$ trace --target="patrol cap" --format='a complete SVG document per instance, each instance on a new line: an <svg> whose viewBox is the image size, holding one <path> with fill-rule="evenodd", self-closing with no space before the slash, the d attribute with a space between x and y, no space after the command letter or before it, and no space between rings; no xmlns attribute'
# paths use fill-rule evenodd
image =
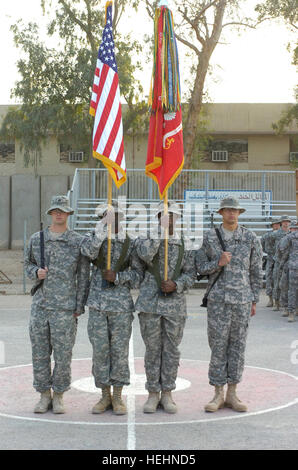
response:
<svg viewBox="0 0 298 470"><path fill-rule="evenodd" d="M177 216L181 217L181 211L179 205L173 201L168 201L168 212L172 212L172 213L177 215ZM162 216L164 213L164 203L165 202L161 201L158 206L157 210L155 214L156 218L161 212Z"/></svg>
<svg viewBox="0 0 298 470"><path fill-rule="evenodd" d="M109 206L107 203L105 203L98 206L97 207L95 211L96 215L100 218L104 217L104 216L108 210ZM115 213L117 213L123 217L124 217L124 213L122 209L121 209L117 200L112 200L112 207Z"/></svg>
<svg viewBox="0 0 298 470"><path fill-rule="evenodd" d="M281 217L279 221L281 224L283 221L287 221L292 222L292 220L289 216L285 215L281 216Z"/></svg>
<svg viewBox="0 0 298 470"><path fill-rule="evenodd" d="M246 211L246 209L240 206L238 199L231 197L227 197L229 198L225 198L220 201L220 206L218 210L215 212L219 213L221 209L227 208L236 209L240 211L240 213L242 213Z"/></svg>
<svg viewBox="0 0 298 470"><path fill-rule="evenodd" d="M70 207L69 199L67 196L63 195L57 195L52 197L51 201L51 205L49 209L47 210L46 214L50 214L51 210L58 209L66 213L73 214L74 210Z"/></svg>

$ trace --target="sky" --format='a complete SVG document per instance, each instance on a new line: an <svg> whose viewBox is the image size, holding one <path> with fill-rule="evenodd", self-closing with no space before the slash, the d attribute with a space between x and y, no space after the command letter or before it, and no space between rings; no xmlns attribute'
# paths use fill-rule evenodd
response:
<svg viewBox="0 0 298 470"><path fill-rule="evenodd" d="M288 42L294 43L295 37L281 22L264 22L257 30L245 29L240 35L235 31L225 35L226 43L217 45L212 57L213 73L207 79L206 84L210 100L215 103L233 102L250 103L287 103L294 102L294 88L297 83L297 71L292 63L292 55L288 52L286 47ZM2 0L0 4L0 61L1 65L0 92L0 104L14 104L14 100L10 98L10 92L16 80L20 78L17 71L16 62L20 57L21 51L14 46L10 25L16 22L20 18L25 22L34 21L41 25L43 31L48 20L43 17L40 5L40 0ZM146 15L139 15L144 19L135 23L135 13L132 13L130 21L137 34L136 25L138 25L141 36L145 30L149 33L154 29ZM151 72L151 64L149 64L140 78L143 82L144 90L149 92L149 83ZM178 43L182 86L182 92L184 85L184 48ZM257 2L253 0L249 0L250 7ZM102 0L103 8L106 3ZM125 23L129 25L129 20Z"/></svg>

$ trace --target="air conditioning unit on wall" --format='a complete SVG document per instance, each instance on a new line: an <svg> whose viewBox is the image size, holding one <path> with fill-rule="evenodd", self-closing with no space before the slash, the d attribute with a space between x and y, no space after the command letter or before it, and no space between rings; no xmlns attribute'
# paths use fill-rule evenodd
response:
<svg viewBox="0 0 298 470"><path fill-rule="evenodd" d="M213 150L212 153L212 161L215 162L227 162L228 160L228 151L226 150Z"/></svg>
<svg viewBox="0 0 298 470"><path fill-rule="evenodd" d="M79 162L83 162L84 160L84 152L81 151L79 152L70 151L69 154L69 162L77 163Z"/></svg>

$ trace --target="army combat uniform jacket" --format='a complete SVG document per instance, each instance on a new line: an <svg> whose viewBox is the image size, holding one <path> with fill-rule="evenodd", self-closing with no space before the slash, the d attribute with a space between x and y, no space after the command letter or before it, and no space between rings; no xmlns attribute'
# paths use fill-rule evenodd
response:
<svg viewBox="0 0 298 470"><path fill-rule="evenodd" d="M143 266L135 252L134 247L135 241L128 238L128 244L127 251L118 275L118 280L112 288L102 288L102 270L106 270L108 240L107 242L107 231L104 229L87 234L84 238L81 249L82 253L92 260L96 260L101 250L101 267L94 265L87 305L99 311L112 312L134 312L134 303L130 291L132 289L138 288L143 278ZM120 258L126 238L120 235L116 235L111 241L111 270L115 270L117 262Z"/></svg>
<svg viewBox="0 0 298 470"><path fill-rule="evenodd" d="M259 294L262 284L262 252L261 245L254 233L239 225L230 240L224 240L225 244L226 250L232 254L231 262L223 268L217 266L223 250L214 229L210 230L204 235L202 247L198 251L196 257L196 263L198 272L203 275L210 275L207 289L213 282L220 270L223 269L223 272L211 290L207 300L210 301L232 304L241 304L259 301ZM225 238L222 228L220 231L223 239Z"/></svg>
<svg viewBox="0 0 298 470"><path fill-rule="evenodd" d="M57 238L52 237L49 228L45 228L44 233L45 265L48 269L47 275L36 292L33 298L33 305L50 310L57 310L57 306L61 311L70 311L78 313L84 313L84 309L88 293L89 281L89 270L90 268L88 259L81 254L80 247L82 240L82 236L71 230L67 230ZM31 236L26 253L25 260L25 267L27 275L30 279L38 284L40 283L37 277L37 271L41 267L40 240L40 233L38 232Z"/></svg>
<svg viewBox="0 0 298 470"><path fill-rule="evenodd" d="M140 237L137 241L137 252L139 257L145 264L146 268L144 280L141 285L138 299L136 303L136 310L140 312L155 313L164 315L169 314L175 314L186 316L186 304L185 291L194 284L196 274L194 262L194 252L183 250L182 240L174 237L169 237L168 244L168 279L176 281L177 289L169 296L160 296L160 287L157 283L155 275L147 268L153 268L154 259L156 255L159 268L159 276L162 281L164 278L164 250L165 252L164 240L158 239L156 234L156 238L144 239ZM177 264L180 250L184 251L180 266L180 270L175 279L173 279Z"/></svg>

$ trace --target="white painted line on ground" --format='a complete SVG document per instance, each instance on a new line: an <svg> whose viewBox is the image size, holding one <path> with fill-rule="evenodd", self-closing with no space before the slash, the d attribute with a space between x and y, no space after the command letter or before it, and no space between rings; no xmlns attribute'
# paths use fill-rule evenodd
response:
<svg viewBox="0 0 298 470"><path fill-rule="evenodd" d="M127 403L128 417L127 421L128 429L127 434L128 432L127 441L127 450L136 450L136 444L135 421L135 396L134 389L135 388L131 387L127 394ZM132 331L129 346L129 360L130 378L130 382L134 384L136 379L135 371L134 354L133 329Z"/></svg>

